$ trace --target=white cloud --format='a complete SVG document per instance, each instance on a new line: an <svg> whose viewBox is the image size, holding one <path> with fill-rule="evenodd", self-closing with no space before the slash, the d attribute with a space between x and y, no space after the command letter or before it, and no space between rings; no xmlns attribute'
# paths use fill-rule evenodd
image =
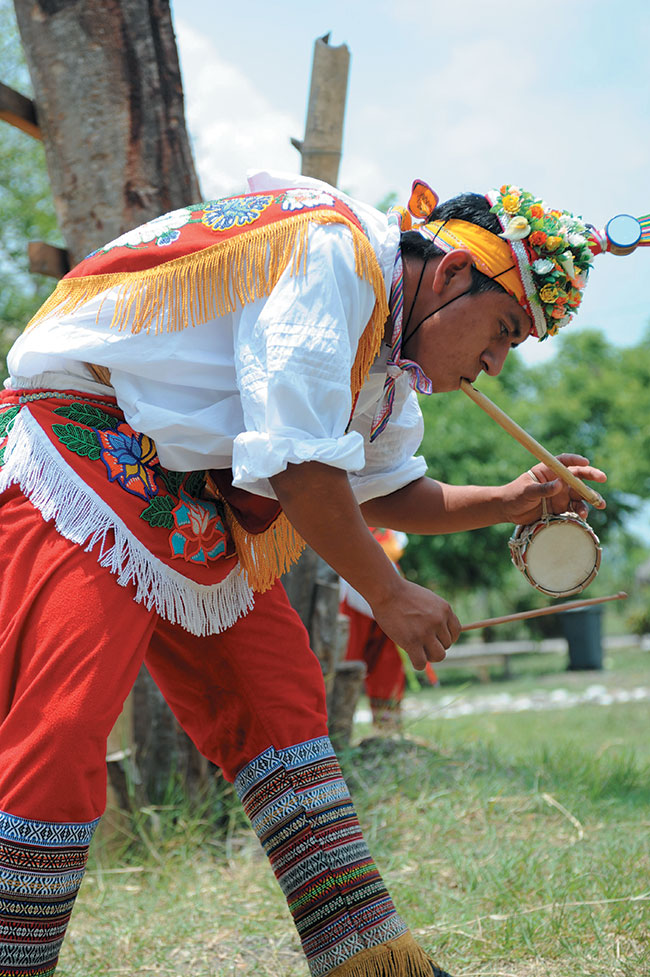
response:
<svg viewBox="0 0 650 977"><path fill-rule="evenodd" d="M204 197L219 197L244 189L246 170L254 167L292 171L299 169L300 160L296 150L290 146L290 137L299 135L302 127L289 114L276 110L252 84L239 68L220 57L213 42L180 20L176 25L183 78L187 120L193 143L196 164Z"/></svg>

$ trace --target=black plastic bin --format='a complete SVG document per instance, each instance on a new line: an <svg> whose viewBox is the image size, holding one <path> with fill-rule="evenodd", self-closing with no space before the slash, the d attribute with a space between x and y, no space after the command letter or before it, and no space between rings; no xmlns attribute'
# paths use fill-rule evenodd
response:
<svg viewBox="0 0 650 977"><path fill-rule="evenodd" d="M569 670L601 670L603 665L602 632L601 628L602 606L591 606L570 611L562 612L560 616L563 631L568 643Z"/></svg>

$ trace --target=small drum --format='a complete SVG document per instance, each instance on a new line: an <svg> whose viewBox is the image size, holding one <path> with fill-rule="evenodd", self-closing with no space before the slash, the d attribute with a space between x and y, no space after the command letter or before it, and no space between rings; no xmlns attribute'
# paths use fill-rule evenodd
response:
<svg viewBox="0 0 650 977"><path fill-rule="evenodd" d="M593 581L599 569L602 551L599 540L590 525L573 513L567 512L559 515L548 515L532 524L516 526L509 542L509 546L513 563L536 589L552 597L564 597L579 593Z"/></svg>

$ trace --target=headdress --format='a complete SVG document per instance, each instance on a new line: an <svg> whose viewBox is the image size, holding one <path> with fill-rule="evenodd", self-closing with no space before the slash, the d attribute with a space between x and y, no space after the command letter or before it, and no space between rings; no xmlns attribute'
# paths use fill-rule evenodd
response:
<svg viewBox="0 0 650 977"><path fill-rule="evenodd" d="M601 232L568 212L549 208L543 200L516 186L507 184L485 195L502 228L501 234L496 234L470 222L455 219L432 221L431 217L439 198L424 181L415 181L407 209L394 208L403 230L413 229L435 242L444 252L463 247L471 253L477 269L503 286L526 311L533 324L531 334L542 340L569 323L579 306L594 255L607 251L616 254L628 254L638 246L650 245L650 216L637 219L624 214L614 217Z"/></svg>

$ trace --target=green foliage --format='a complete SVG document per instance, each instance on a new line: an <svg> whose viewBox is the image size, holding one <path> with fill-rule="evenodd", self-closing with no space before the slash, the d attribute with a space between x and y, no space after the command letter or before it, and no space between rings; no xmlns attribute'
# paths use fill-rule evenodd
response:
<svg viewBox="0 0 650 977"><path fill-rule="evenodd" d="M616 559L621 578L631 577L633 566L643 559L643 550L625 529L628 517L650 498L650 430L646 421L650 413L650 332L637 346L621 350L599 333L583 330L552 340L559 344L558 356L540 366L527 367L511 356L499 378L483 378L479 385L500 407L554 454L570 451L587 456L593 464L608 471L609 483L599 489L607 501L607 510L590 512L590 522ZM532 457L461 392L421 399L426 431L422 449L432 477L454 484L494 485L508 482L534 463ZM460 534L430 538L414 536L401 562L408 577L453 597L464 590L483 591L489 613L542 602L510 564L507 543L512 527L501 526Z"/></svg>
<svg viewBox="0 0 650 977"><path fill-rule="evenodd" d="M53 289L53 279L30 274L28 266L27 243L33 240L44 240L51 244L62 245L63 241L58 230L42 145L30 136L0 120L0 210L2 214L2 233L0 237L0 381L5 376L4 363L7 352L32 315ZM26 94L31 94L28 75L20 44L11 0L0 0L0 63L2 67L0 78L2 82Z"/></svg>

